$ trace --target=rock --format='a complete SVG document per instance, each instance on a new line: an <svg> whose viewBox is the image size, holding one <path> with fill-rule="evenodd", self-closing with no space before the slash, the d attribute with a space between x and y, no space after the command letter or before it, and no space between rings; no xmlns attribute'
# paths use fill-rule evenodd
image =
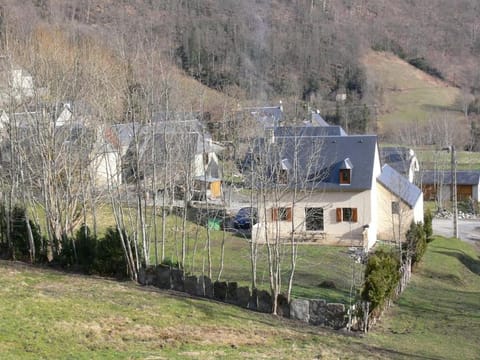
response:
<svg viewBox="0 0 480 360"><path fill-rule="evenodd" d="M262 290L257 292L257 297L258 295L257 306L257 311L267 313L271 313L272 311L272 298L269 292Z"/></svg>
<svg viewBox="0 0 480 360"><path fill-rule="evenodd" d="M226 300L227 292L227 283L225 282L215 281L213 286L214 290L214 298L220 301L224 301Z"/></svg>
<svg viewBox="0 0 480 360"><path fill-rule="evenodd" d="M183 271L179 269L171 269L171 273L172 289L174 290L183 292L184 290Z"/></svg>
<svg viewBox="0 0 480 360"><path fill-rule="evenodd" d="M197 287L198 289L198 281L196 276L186 276L184 280L184 289L186 293L196 296L198 292Z"/></svg>
<svg viewBox="0 0 480 360"><path fill-rule="evenodd" d="M326 321L327 308L326 307L326 301L322 299L312 299L310 300L309 309L309 322L313 325L325 325Z"/></svg>
<svg viewBox="0 0 480 360"><path fill-rule="evenodd" d="M345 308L344 304L336 303L329 303L326 307L326 325L335 329L339 329L345 327L347 323Z"/></svg>
<svg viewBox="0 0 480 360"><path fill-rule="evenodd" d="M249 303L250 299L251 296L249 287L238 287L236 290L237 305L244 308L248 308Z"/></svg>
<svg viewBox="0 0 480 360"><path fill-rule="evenodd" d="M138 283L141 285L146 285L146 278L145 267L144 269L143 267L139 269L138 276Z"/></svg>
<svg viewBox="0 0 480 360"><path fill-rule="evenodd" d="M203 295L201 296L204 296L208 298L213 298L214 296L214 290L213 285L211 279L207 276L202 276L200 277L199 278L199 285L202 289L203 287Z"/></svg>
<svg viewBox="0 0 480 360"><path fill-rule="evenodd" d="M279 294L277 298L277 315L289 318L290 316L290 305L289 305L287 297L283 294Z"/></svg>
<svg viewBox="0 0 480 360"><path fill-rule="evenodd" d="M154 267L153 267L150 266L145 269L145 285L155 285L156 281L156 272Z"/></svg>
<svg viewBox="0 0 480 360"><path fill-rule="evenodd" d="M300 320L306 322L308 322L310 317L309 312L309 300L303 299L295 299L291 301L290 306L290 317L294 319Z"/></svg>
<svg viewBox="0 0 480 360"><path fill-rule="evenodd" d="M258 290L255 288L253 288L252 291L248 304L248 309L255 311L257 311L258 305Z"/></svg>
<svg viewBox="0 0 480 360"><path fill-rule="evenodd" d="M170 266L160 265L156 267L156 286L162 289L171 289L172 285Z"/></svg>
<svg viewBox="0 0 480 360"><path fill-rule="evenodd" d="M228 282L227 287L227 291L226 302L234 304L237 304L237 300L238 301L236 292L238 287L238 283L236 282Z"/></svg>

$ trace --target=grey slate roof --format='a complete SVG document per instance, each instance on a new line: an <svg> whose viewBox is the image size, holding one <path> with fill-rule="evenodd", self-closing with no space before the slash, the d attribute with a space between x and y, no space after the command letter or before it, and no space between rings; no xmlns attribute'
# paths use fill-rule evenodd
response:
<svg viewBox="0 0 480 360"><path fill-rule="evenodd" d="M404 147L381 147L379 148L381 163L383 164L387 164L394 168L398 172L405 175L409 173L410 168L411 156L408 148Z"/></svg>
<svg viewBox="0 0 480 360"><path fill-rule="evenodd" d="M293 169L288 170L288 186L306 189L316 189L330 191L361 191L371 189L373 181L373 170L377 145L377 137L372 135L357 136L291 137L275 137L275 143L271 144L263 139L259 139L253 151L253 166L262 166L257 159L263 154L267 154L265 175L275 183L275 169L281 168L279 164L289 163L298 165L297 170ZM349 185L340 184L339 170L343 167L346 161L350 163L352 168L351 181ZM248 164L244 167L247 169L252 165Z"/></svg>
<svg viewBox="0 0 480 360"><path fill-rule="evenodd" d="M142 142L147 138L152 137L152 134L162 136L164 135L169 138L174 138L180 136L177 134L195 134L196 152L198 154L205 152L212 152L215 150L219 150L217 145L212 144L211 136L205 129L200 121L191 114L187 113L168 113L158 113L153 116L153 121L152 125L145 125L138 123L126 123L113 125L110 129L115 133L116 139L108 139L116 143L115 145L124 148L128 148L135 136Z"/></svg>
<svg viewBox="0 0 480 360"><path fill-rule="evenodd" d="M272 106L270 107L260 107L250 108L244 109L247 111L262 125L266 128L269 127L275 127L279 126L283 118L283 110L281 106Z"/></svg>
<svg viewBox="0 0 480 360"><path fill-rule="evenodd" d="M133 137L134 132L133 123L126 123L122 124L117 124L112 126L112 130L115 131L116 136L118 140L118 145L122 147L128 147L130 144Z"/></svg>
<svg viewBox="0 0 480 360"><path fill-rule="evenodd" d="M413 208L423 192L415 185L409 182L409 180L398 172L395 169L388 165L383 165L381 174L376 180L383 185L387 189L402 200L411 207Z"/></svg>
<svg viewBox="0 0 480 360"><path fill-rule="evenodd" d="M282 126L274 129L274 135L278 137L288 137L286 136L295 137L313 137L336 136L347 136L343 129L339 126Z"/></svg>
<svg viewBox="0 0 480 360"><path fill-rule="evenodd" d="M312 125L317 126L321 126L325 127L330 126L321 116L319 113L312 111L311 114L311 119Z"/></svg>
<svg viewBox="0 0 480 360"><path fill-rule="evenodd" d="M436 171L430 170L421 172L421 184L432 184L441 183L445 185L451 185L452 181L451 170L442 171L438 170ZM457 181L457 185L479 185L480 181L480 171L476 171L472 170L470 171L466 171L462 170L456 172Z"/></svg>

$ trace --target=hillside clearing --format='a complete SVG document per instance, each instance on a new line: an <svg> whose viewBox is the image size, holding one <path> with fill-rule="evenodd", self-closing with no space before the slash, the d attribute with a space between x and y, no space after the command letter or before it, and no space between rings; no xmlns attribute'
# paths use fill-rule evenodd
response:
<svg viewBox="0 0 480 360"><path fill-rule="evenodd" d="M410 124L414 122L423 122L430 119L444 118L456 121L463 121L463 115L456 107L456 103L460 97L460 90L417 69L405 61L390 53L369 51L362 59L367 71L367 78L372 87L377 89L380 104L378 118L378 134L384 134L396 129L400 124Z"/></svg>

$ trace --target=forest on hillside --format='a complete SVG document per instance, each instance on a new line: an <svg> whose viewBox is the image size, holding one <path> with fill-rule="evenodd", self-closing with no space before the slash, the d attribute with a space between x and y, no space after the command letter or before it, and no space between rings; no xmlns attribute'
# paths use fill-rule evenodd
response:
<svg viewBox="0 0 480 360"><path fill-rule="evenodd" d="M367 85L365 71L360 60L362 53L370 49L391 51L415 66L462 89L476 97L480 90L479 61L480 44L478 15L480 4L472 0L449 1L445 0L424 1L418 0L387 1L381 0L248 0L244 1L178 0L149 1L145 0L104 1L98 0L79 1L41 0L22 1L6 0L2 4L1 17L2 46L4 54L18 52L15 61L32 72L37 71L22 57L39 32L60 34L69 45L62 48L70 54L74 50L101 53L123 69L124 79L129 78L126 91L154 98L147 88L165 88L165 66L171 65L210 88L220 91L236 101L249 101L263 104L283 99L292 118L305 116L305 108L320 108L331 122L338 122L341 115L334 102L337 92L348 94L346 106L363 110L354 112L351 132L363 132L373 127L366 121L372 118L372 105L377 94ZM109 65L107 75L117 79L119 74ZM222 111L218 107L210 110L217 118ZM473 101L471 109L478 113L478 101ZM121 104L116 104L117 116L122 117ZM54 59L58 62L69 60L67 56ZM98 59L90 58L85 62L97 64ZM53 41L43 38L50 46ZM155 100L156 106L160 106L161 101Z"/></svg>

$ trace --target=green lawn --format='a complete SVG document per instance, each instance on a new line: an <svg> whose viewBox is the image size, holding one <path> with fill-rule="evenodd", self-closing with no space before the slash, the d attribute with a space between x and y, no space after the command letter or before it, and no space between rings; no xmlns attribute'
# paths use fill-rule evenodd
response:
<svg viewBox="0 0 480 360"><path fill-rule="evenodd" d="M169 292L139 287L130 282L121 283L92 277L72 275L0 261L0 351L2 359L96 359L146 358L151 359L244 359L273 358L278 359L307 358L383 358L375 349L370 350L355 338L263 314L256 313L233 306L205 300L181 296Z"/></svg>
<svg viewBox="0 0 480 360"><path fill-rule="evenodd" d="M480 258L471 246L458 240L438 238L429 245L429 249L415 276L407 289L394 307L369 336L369 343L384 348L388 348L394 353L408 358L437 359L478 359L480 352Z"/></svg>
<svg viewBox="0 0 480 360"><path fill-rule="evenodd" d="M415 152L420 164L421 169L432 169L451 170L451 157L450 153L436 149L416 149ZM480 153L478 152L456 151L457 167L458 170L480 170Z"/></svg>
<svg viewBox="0 0 480 360"><path fill-rule="evenodd" d="M8 262L0 262L0 353L2 359L114 359L133 358L156 359L410 359L477 359L480 351L480 262L478 255L470 246L457 240L438 238L429 246L425 259L415 274L409 288L367 336L353 336L249 311L225 304L182 296L175 293L140 287L130 282L117 282L99 278L75 275Z"/></svg>
<svg viewBox="0 0 480 360"><path fill-rule="evenodd" d="M298 257L294 280L293 297L325 298L329 301L348 303L350 294L352 267L359 273L363 267L354 263L348 252L347 248L302 244L298 245ZM237 281L240 285L250 286L251 282L250 244L247 238L226 231L225 236L225 247L224 268L220 280ZM206 228L189 223L188 231L186 271L198 275L207 274ZM269 290L269 277L266 245L260 245L258 250L257 271L257 287ZM216 281L220 269L221 245L224 235L222 231L211 231L212 277ZM291 247L288 245L283 246L282 263L284 282L283 288L286 292L290 263ZM170 233L166 244L167 256L176 258L176 252L180 253L180 240L175 241L174 233ZM317 286L325 280L333 281L337 289L327 289ZM152 264L154 262L153 245L152 247ZM168 222L174 222L175 218L169 218Z"/></svg>
<svg viewBox="0 0 480 360"><path fill-rule="evenodd" d="M352 283L352 270L356 270L357 274L362 271L362 266L354 263L348 252L348 248L300 244L298 248L298 256L292 295L296 297L322 298L332 302L341 302L347 304L350 300L350 290ZM223 240L225 245L224 265L220 280L235 281L242 286L251 286L250 242L248 238L244 235L226 231L210 230L212 269L212 279L217 280L219 274L221 261L221 248ZM208 274L207 247L207 230L206 226L187 221L186 230L186 256L185 269L187 273L197 275ZM166 222L166 233L165 256L176 261L181 259L182 218L174 215L168 215ZM257 273L257 288L269 290L269 279L267 255L265 245L260 245L258 250ZM103 236L108 227L114 226L114 220L110 206L106 203L97 209L97 225L99 237ZM290 262L291 247L286 245L282 247L282 276L284 280L282 287L283 292L287 291ZM150 231L150 263L155 265L155 232L151 215L148 215L148 227ZM161 243L162 220L161 216L157 216L157 225L156 229L158 244L158 261L162 262ZM333 289L324 288L317 286L324 281L333 281L337 288ZM87 224L92 228L92 218L88 215ZM40 213L39 220L44 219ZM126 207L125 212L130 211ZM44 227L43 223L39 224Z"/></svg>

